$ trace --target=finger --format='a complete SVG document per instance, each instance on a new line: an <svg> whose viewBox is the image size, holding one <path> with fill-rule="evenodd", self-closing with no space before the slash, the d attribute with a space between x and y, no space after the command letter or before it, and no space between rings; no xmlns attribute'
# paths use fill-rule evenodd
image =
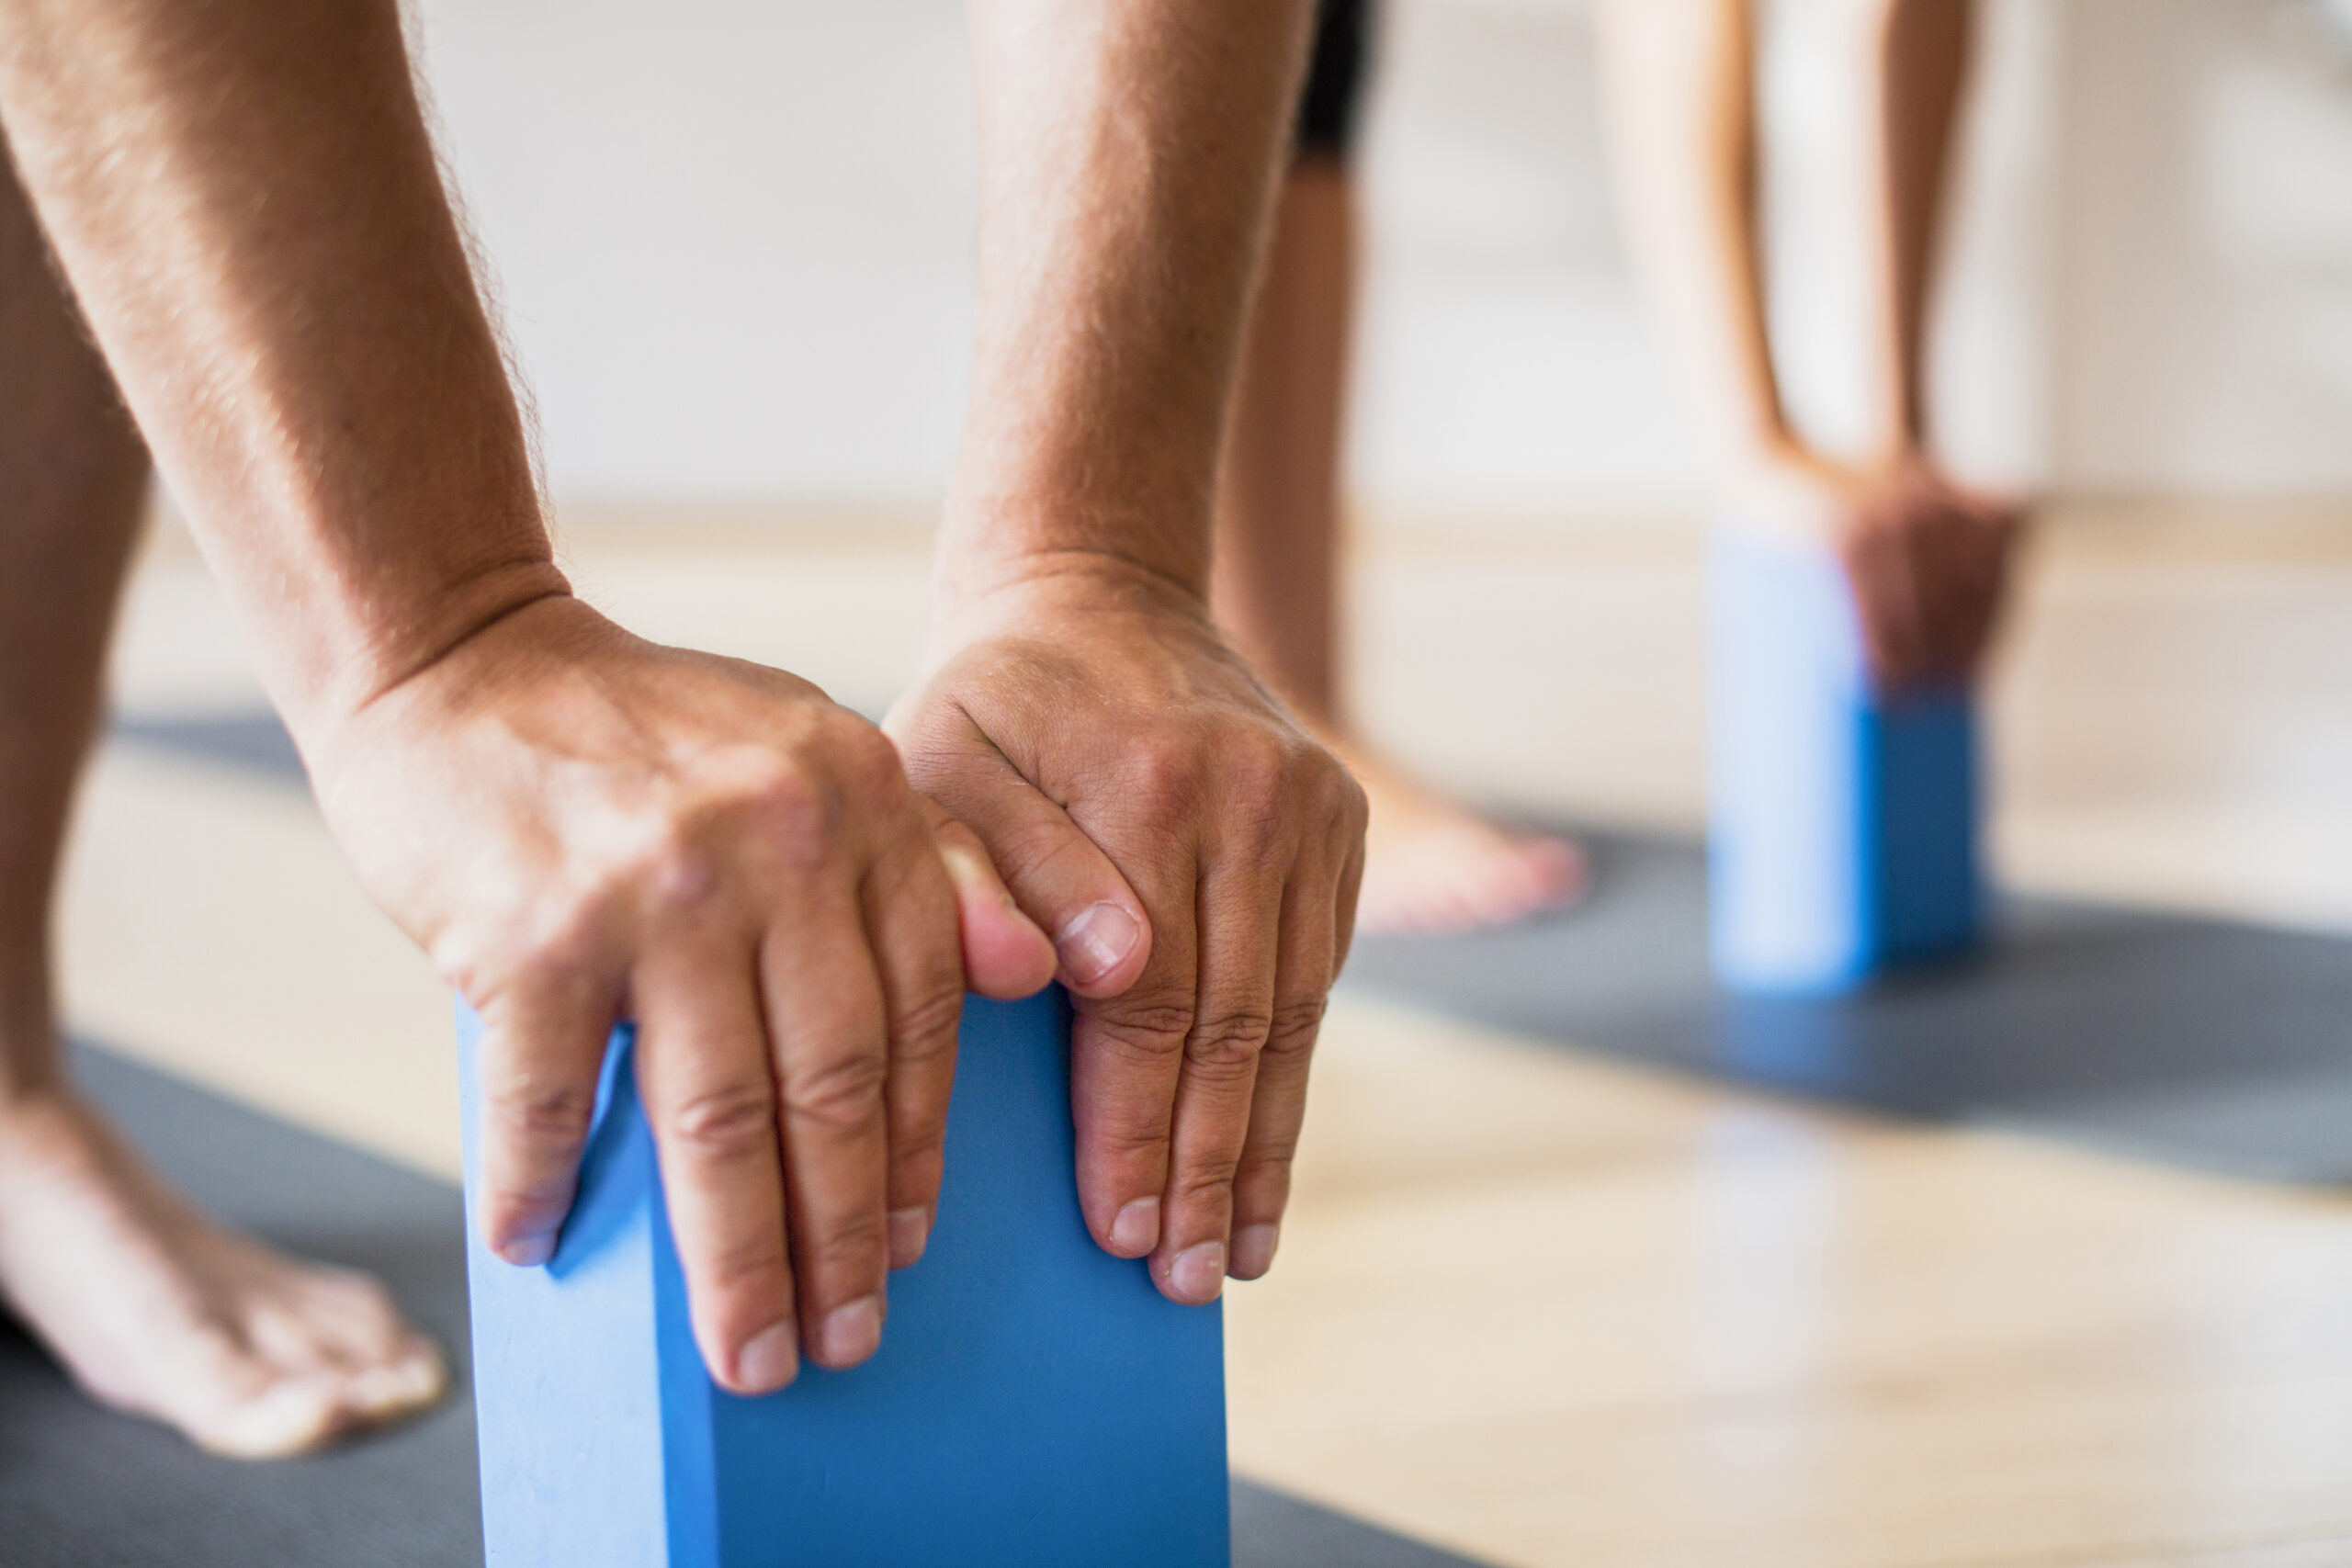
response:
<svg viewBox="0 0 2352 1568"><path fill-rule="evenodd" d="M1998 547L1996 539L1980 520L1955 507L1939 521L1932 603L1933 676L1948 683L1964 683L1975 669L1991 620L1998 568L1991 554Z"/></svg>
<svg viewBox="0 0 2352 1568"><path fill-rule="evenodd" d="M887 1147L888 1262L891 1269L909 1267L921 1258L933 1223L943 1168L945 1122L954 1079L964 981L956 897L927 823L916 819L888 846L864 881L860 901L885 999L888 1063L884 1097Z"/></svg>
<svg viewBox="0 0 2352 1568"><path fill-rule="evenodd" d="M1097 1243L1116 1256L1140 1258L1155 1250L1160 1235L1170 1118L1193 1008L1193 846L1159 830L1148 852L1128 851L1121 859L1147 886L1124 874L1096 840L1021 774L976 730L952 746L932 744L909 752L920 786L974 830L1020 906L1055 941L1059 977L1073 994L1072 1097L1080 1209Z"/></svg>
<svg viewBox="0 0 2352 1568"><path fill-rule="evenodd" d="M1969 514L1967 562L1966 617L1959 631L1958 667L1962 678L1973 680L1981 670L1996 628L2008 587L2010 567L2020 525L2017 512L1973 502Z"/></svg>
<svg viewBox="0 0 2352 1568"><path fill-rule="evenodd" d="M789 923L771 930L762 945L761 971L780 1099L788 1213L807 1352L822 1366L842 1369L865 1359L878 1347L887 1306L888 1140L886 1094L889 1073L886 1000L856 897L849 887L819 883L789 907Z"/></svg>
<svg viewBox="0 0 2352 1568"><path fill-rule="evenodd" d="M1035 994L1053 979L1058 962L1050 939L1021 909L976 834L927 797L921 797L941 857L952 884L957 914L966 985L973 991L998 999L1017 999Z"/></svg>
<svg viewBox="0 0 2352 1568"><path fill-rule="evenodd" d="M1903 691L1915 681L1919 662L1921 642L1916 593L1907 556L1909 545L1895 519L1869 519L1846 540L1840 550L1864 644L1865 657L1874 689L1883 694Z"/></svg>
<svg viewBox="0 0 2352 1568"><path fill-rule="evenodd" d="M1289 1194L1291 1172L1304 1120L1311 1060L1351 922L1353 880L1362 840L1343 828L1319 853L1303 858L1284 890L1270 1030L1258 1063L1245 1142L1235 1171L1229 1272L1236 1279L1256 1280L1272 1269Z"/></svg>
<svg viewBox="0 0 2352 1568"><path fill-rule="evenodd" d="M1356 924L1356 913L1365 865L1368 808L1363 789L1351 776L1348 778L1346 810L1333 827L1333 847L1341 863L1335 912L1334 981L1342 970L1351 948Z"/></svg>
<svg viewBox="0 0 2352 1568"><path fill-rule="evenodd" d="M921 783L923 790L974 832L1023 913L1048 935L1057 958L1057 977L1078 998L1106 998L1124 993L1143 974L1153 954L1153 930L1144 902L1107 855L1062 809L1015 770L986 739L972 731L967 748L952 761L941 763L934 749Z"/></svg>
<svg viewBox="0 0 2352 1568"><path fill-rule="evenodd" d="M1181 1303L1204 1303L1220 1292L1229 1262L1235 1175L1248 1133L1260 1060L1272 1023L1287 856L1274 861L1262 841L1253 841L1218 852L1204 878L1199 898L1201 943L1197 1011L1184 1043L1170 1129L1170 1156L1163 1235L1152 1258L1152 1271L1163 1292Z"/></svg>
<svg viewBox="0 0 2352 1568"><path fill-rule="evenodd" d="M550 1258L575 1193L579 1161L589 1132L606 1043L616 1017L619 985L569 976L523 986L486 1005L477 1069L481 1099L481 1223L485 1244L504 1261L523 1267L542 1264Z"/></svg>
<svg viewBox="0 0 2352 1568"><path fill-rule="evenodd" d="M775 1082L762 1012L752 984L751 941L705 940L653 951L640 959L633 990L638 1020L637 1083L657 1148L672 1231L686 1286L694 1333L713 1379L738 1394L766 1393L791 1382L798 1368L795 1280L789 1258Z"/></svg>

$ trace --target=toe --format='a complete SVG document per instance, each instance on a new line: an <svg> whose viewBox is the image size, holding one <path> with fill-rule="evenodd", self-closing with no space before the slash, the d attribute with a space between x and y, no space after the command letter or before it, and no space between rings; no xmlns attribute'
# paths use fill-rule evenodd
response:
<svg viewBox="0 0 2352 1568"><path fill-rule="evenodd" d="M398 1420L435 1404L447 1389L449 1377L447 1361L435 1346L413 1331L395 1353L384 1360L352 1371L345 1386L345 1402L356 1418L370 1427Z"/></svg>
<svg viewBox="0 0 2352 1568"><path fill-rule="evenodd" d="M351 1418L340 1395L337 1380L327 1374L313 1373L280 1379L252 1398L231 1403L179 1423L190 1439L208 1450L225 1457L248 1460L282 1459L312 1452L329 1444L350 1425Z"/></svg>

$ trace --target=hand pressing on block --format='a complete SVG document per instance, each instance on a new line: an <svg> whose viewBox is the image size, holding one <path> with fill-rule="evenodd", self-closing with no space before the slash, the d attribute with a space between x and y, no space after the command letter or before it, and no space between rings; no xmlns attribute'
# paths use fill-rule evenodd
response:
<svg viewBox="0 0 2352 1568"><path fill-rule="evenodd" d="M1213 495L1256 262L1311 17L1300 0L1153 0L1105 8L1095 0L985 0L972 8L981 151L980 326L967 427L940 536L927 676L888 719L915 784L975 829L1028 916L1055 940L1061 978L1076 1000L1071 1079L1080 1205L1096 1242L1121 1258L1145 1258L1163 1294L1196 1305L1272 1266L1325 998L1349 947L1364 849L1363 792L1222 639L1207 610Z"/></svg>
<svg viewBox="0 0 2352 1568"><path fill-rule="evenodd" d="M516 1266L546 1262L570 1207L610 1029L624 1015L637 1021L639 1089L659 1154L698 1343L716 1380L736 1393L765 1393L792 1381L802 1354L825 1367L851 1367L877 1348L887 1312L886 1271L919 1259L937 1211L944 1132L963 992L1025 997L1048 980L1055 961L1045 937L1015 908L972 833L910 788L888 739L804 681L769 668L643 643L562 593L522 604L338 720L311 752L322 807L367 886L483 1017L481 1226L492 1250Z"/></svg>
<svg viewBox="0 0 2352 1568"><path fill-rule="evenodd" d="M1746 468L1732 487L1731 528L1830 552L1845 576L1874 690L1885 694L1967 687L1980 670L2001 609L2023 509L2018 502L1960 486L1925 457L1913 454L1868 468L1841 464L1795 446L1777 446Z"/></svg>
<svg viewBox="0 0 2352 1568"><path fill-rule="evenodd" d="M724 1387L754 1393L789 1382L802 1356L838 1366L869 1356L883 1330L887 1267L920 1254L933 1213L957 1012L967 982L1010 996L1045 984L1052 952L1012 906L975 840L912 793L885 737L792 676L641 642L576 601L554 561L523 418L419 111L398 7L385 0L228 0L193 11L91 0L0 7L0 108L12 164L106 366L66 355L69 381L17 355L24 300L51 343L86 344L9 202L11 289L0 291L0 373L35 378L21 405L38 413L6 500L46 507L24 582L57 579L77 614L15 666L37 682L49 657L78 666L74 711L37 739L50 771L35 854L52 857L142 475L117 389L254 640L264 680L298 740L334 829L372 893L487 1014L492 1239L515 1262L543 1258L567 1203L607 1030L633 1012L702 1353ZM298 1266L204 1226L70 1119L48 1141L85 1144L79 1164L12 1136L0 1176L0 1251L21 1256L25 1207L67 1179L109 1201L83 1205L102 1265L51 1273L35 1293L0 1257L11 1296L77 1333L51 1336L91 1387L241 1453L288 1452L431 1399L443 1373L379 1292ZM141 1338L139 1359L92 1343L97 1322Z"/></svg>
<svg viewBox="0 0 2352 1568"><path fill-rule="evenodd" d="M1007 582L971 596L943 626L944 652L931 678L890 716L918 784L975 826L1003 868L1021 907L1057 939L1059 976L1076 1000L1071 1077L1080 1207L1100 1245L1120 1257L1150 1257L1153 1279L1170 1299L1197 1305L1216 1299L1226 1277L1259 1279L1272 1264L1306 1095L1308 1066L1329 990L1345 954L1363 860L1363 795L1339 763L1287 716L1216 632L1199 596L1110 562Z"/></svg>
<svg viewBox="0 0 2352 1568"><path fill-rule="evenodd" d="M482 1011L489 1240L517 1264L546 1258L570 1200L607 1029L630 1015L700 1350L722 1387L749 1393L870 1355L885 1325L887 1268L920 1255L935 1211L941 1125L964 987L1009 998L1062 973L1082 1000L1074 1068L1080 1198L1095 1237L1187 1303L1272 1264L1322 1001L1346 950L1362 855L1362 794L1222 645L1205 620L1209 504L1254 259L1309 20L1306 0L984 0L974 7L986 164L980 385L942 548L939 624L928 686L896 720L919 798L887 739L790 675L641 642L577 602L555 561L520 403L444 188L391 0L222 0L198 8L81 0L0 7L0 112L14 165L107 371L256 648L261 673L368 887ZM91 581L85 642L99 643L128 536L61 528L54 549Z"/></svg>

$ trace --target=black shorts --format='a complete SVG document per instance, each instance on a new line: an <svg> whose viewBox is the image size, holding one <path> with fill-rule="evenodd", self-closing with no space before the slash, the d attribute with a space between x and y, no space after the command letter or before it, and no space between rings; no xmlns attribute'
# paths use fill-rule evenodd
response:
<svg viewBox="0 0 2352 1568"><path fill-rule="evenodd" d="M1368 61L1374 0L1320 0L1308 69L1300 100L1295 133L1295 152L1299 159L1322 158L1344 161L1351 151Z"/></svg>

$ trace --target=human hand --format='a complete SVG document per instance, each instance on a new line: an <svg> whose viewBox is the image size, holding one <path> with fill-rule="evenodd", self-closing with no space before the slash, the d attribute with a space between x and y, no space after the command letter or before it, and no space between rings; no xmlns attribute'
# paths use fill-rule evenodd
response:
<svg viewBox="0 0 2352 1568"><path fill-rule="evenodd" d="M1901 692L1940 683L1965 683L1978 671L1997 618L2023 510L2018 503L1962 489L1926 461L1910 457L1869 469L1847 468L1798 450L1773 454L1753 467L1737 486L1742 524L1823 546L1837 554L1850 586L1873 685L1883 692Z"/></svg>
<svg viewBox="0 0 2352 1568"><path fill-rule="evenodd" d="M1196 595L1142 570L1091 562L999 585L953 606L939 627L931 675L887 720L916 785L976 830L1024 911L1057 941L1060 977L1074 996L1073 1092L1080 1205L1094 1238L1115 1256L1148 1257L1161 1292L1189 1304L1215 1299L1226 1275L1253 1280L1272 1266L1303 1115L1309 1059L1330 987L1348 949L1363 852L1364 797L1340 764L1300 729L1219 637Z"/></svg>
<svg viewBox="0 0 2352 1568"><path fill-rule="evenodd" d="M888 1270L919 1258L935 1214L961 998L967 987L1001 998L1034 992L1050 977L1051 947L1015 908L973 835L910 789L888 739L803 681L761 666L644 643L567 596L540 599L493 622L307 742L324 813L370 892L483 1017L481 1222L489 1246L512 1264L544 1262L571 1204L609 1029L624 1015L638 1021L637 1082L657 1146L696 1339L714 1379L737 1393L764 1393L791 1380L801 1354L830 1368L855 1364L879 1344Z"/></svg>

